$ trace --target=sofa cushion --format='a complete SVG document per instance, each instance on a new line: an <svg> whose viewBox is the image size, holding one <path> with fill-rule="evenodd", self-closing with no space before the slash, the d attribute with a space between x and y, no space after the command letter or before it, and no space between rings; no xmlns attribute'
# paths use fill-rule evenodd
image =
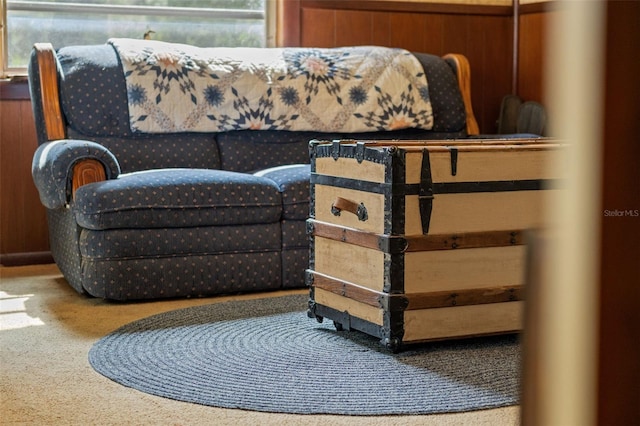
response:
<svg viewBox="0 0 640 426"><path fill-rule="evenodd" d="M310 173L310 164L299 164L297 165L290 165L271 168L255 173L254 175L270 179L275 182L281 192L282 204L282 218L286 220L304 220L308 218L309 214L309 205L310 187L309 183Z"/></svg>
<svg viewBox="0 0 640 426"><path fill-rule="evenodd" d="M281 228L279 222L268 224L214 226L167 228L95 230L83 229L79 239L79 248L84 259L101 260L134 259L199 255L215 255L233 253L263 253L280 251L282 246Z"/></svg>
<svg viewBox="0 0 640 426"><path fill-rule="evenodd" d="M111 46L105 45L73 46L59 48L57 56L60 67L60 91L61 105L69 127L77 130L85 135L98 136L130 136L126 83L116 54Z"/></svg>
<svg viewBox="0 0 640 426"><path fill-rule="evenodd" d="M117 300L202 296L249 291L264 291L282 288L282 262L280 253L282 249L282 236L280 222L266 224L143 229L81 230L78 244L83 261L84 289L91 296Z"/></svg>
<svg viewBox="0 0 640 426"><path fill-rule="evenodd" d="M61 74L60 88L62 109L70 127L87 136L111 136L132 137L129 122L126 83L116 52L111 45L99 45L62 47L57 53ZM414 52L415 56L421 64L426 74L429 87L429 94L434 116L433 132L458 132L464 129L466 116L462 99L453 70L440 56Z"/></svg>
<svg viewBox="0 0 640 426"><path fill-rule="evenodd" d="M118 179L109 180L81 186L76 192L73 208L77 222L82 227L95 230L125 228L166 228L199 226L252 224L277 222L281 219L282 202L278 186L272 180L257 176L225 171L201 169L162 169L120 175Z"/></svg>
<svg viewBox="0 0 640 426"><path fill-rule="evenodd" d="M305 271L309 266L309 237L307 234L306 220L284 220L281 222L282 236L282 286L285 288L296 288L304 285L305 281Z"/></svg>
<svg viewBox="0 0 640 426"><path fill-rule="evenodd" d="M442 58L434 55L421 53L413 53L422 65L428 79L429 89L429 93L433 110L434 125L431 131L435 133L460 132L466 133L466 114L463 100L454 71Z"/></svg>

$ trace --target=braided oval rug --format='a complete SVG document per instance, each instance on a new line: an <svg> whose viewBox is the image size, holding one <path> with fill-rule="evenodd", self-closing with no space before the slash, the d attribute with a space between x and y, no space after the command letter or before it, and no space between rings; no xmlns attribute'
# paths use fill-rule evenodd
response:
<svg viewBox="0 0 640 426"><path fill-rule="evenodd" d="M361 415L426 414L471 411L519 404L521 350L518 336L511 335L410 345L398 354L391 354L374 338L355 331L336 331L330 321L320 323L306 316L306 295L295 295L254 300L227 302L183 309L156 315L125 325L98 341L90 350L89 361L96 371L118 383L153 395L210 406L282 413Z"/></svg>

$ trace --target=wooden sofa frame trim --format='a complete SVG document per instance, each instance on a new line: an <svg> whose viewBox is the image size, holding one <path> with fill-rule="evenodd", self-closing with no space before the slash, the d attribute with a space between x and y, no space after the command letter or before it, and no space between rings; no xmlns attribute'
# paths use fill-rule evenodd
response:
<svg viewBox="0 0 640 426"><path fill-rule="evenodd" d="M66 136L59 98L59 90L57 76L57 63L53 46L49 43L36 43L34 47L36 54L40 80L40 88L42 96L42 107L48 141L64 139Z"/></svg>
<svg viewBox="0 0 640 426"><path fill-rule="evenodd" d="M471 68L468 60L464 55L451 53L444 56L443 57L446 61L451 62L455 65L456 74L459 87L465 107L466 119L466 129L468 135L479 135L479 127L473 111L471 96Z"/></svg>
<svg viewBox="0 0 640 426"><path fill-rule="evenodd" d="M57 69L57 63L53 46L49 43L38 43L34 44L40 79L40 88L42 96L42 108L44 117L47 140L52 141L66 138L65 125L61 109L60 102ZM458 83L465 107L466 119L466 130L469 135L477 135L480 131L473 111L471 99L470 65L466 57L461 54L447 54L442 58L454 65ZM73 196L79 186L106 179L106 172L102 164L95 160L82 160L73 167L72 192Z"/></svg>

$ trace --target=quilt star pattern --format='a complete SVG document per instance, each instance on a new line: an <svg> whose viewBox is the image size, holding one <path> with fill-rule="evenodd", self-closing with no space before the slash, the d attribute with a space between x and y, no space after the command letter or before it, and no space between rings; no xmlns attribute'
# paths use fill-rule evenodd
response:
<svg viewBox="0 0 640 426"><path fill-rule="evenodd" d="M418 59L406 50L373 46L335 48L205 48L151 40L111 39L107 42L114 47L121 62L127 86L130 124L132 131L140 133L217 132L243 129L336 132L361 132L396 130L406 128L432 129L433 117L426 76Z"/></svg>

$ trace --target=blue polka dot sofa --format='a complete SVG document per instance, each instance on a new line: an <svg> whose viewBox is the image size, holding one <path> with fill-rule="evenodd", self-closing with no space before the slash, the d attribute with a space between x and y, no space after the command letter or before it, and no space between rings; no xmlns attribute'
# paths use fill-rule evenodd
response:
<svg viewBox="0 0 640 426"><path fill-rule="evenodd" d="M470 102L468 61L461 55L438 56L415 53L428 79L433 118L432 129L409 128L366 132L329 132L322 130L247 129L201 132L178 130L166 133L140 133L132 130L127 85L118 56L112 44L71 46L55 49L48 43L35 44L29 64L29 81L39 146L33 158L32 175L47 214L52 256L69 284L80 293L111 300L131 300L192 297L304 287L309 243L306 228L309 205L309 141L315 139L445 139L466 137L478 132Z"/></svg>

